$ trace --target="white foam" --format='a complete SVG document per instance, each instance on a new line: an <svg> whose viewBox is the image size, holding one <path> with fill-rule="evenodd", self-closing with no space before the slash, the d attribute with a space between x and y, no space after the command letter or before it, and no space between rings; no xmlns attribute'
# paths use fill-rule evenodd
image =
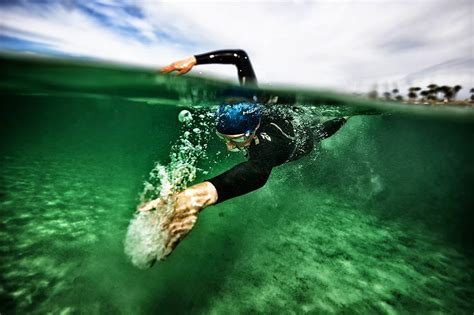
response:
<svg viewBox="0 0 474 315"><path fill-rule="evenodd" d="M168 253L165 246L169 238L169 234L166 229L162 229L162 224L168 220L171 216L173 211L172 208L166 205L157 210L137 213L132 220L128 229L125 241L125 252L135 266L141 269L145 269L150 267L158 260L163 260Z"/></svg>

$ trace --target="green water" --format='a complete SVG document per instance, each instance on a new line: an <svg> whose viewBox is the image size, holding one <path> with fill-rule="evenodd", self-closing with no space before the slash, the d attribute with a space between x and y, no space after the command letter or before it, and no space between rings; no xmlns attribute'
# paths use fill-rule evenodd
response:
<svg viewBox="0 0 474 315"><path fill-rule="evenodd" d="M171 150L185 131L210 128L201 125L183 126L177 120L178 112L186 107L197 117L219 103L219 91L228 87L228 83L191 77L164 77L146 69L88 63L26 59L3 55L1 62L0 165L0 314L46 313L59 314L223 314L252 313L285 314L358 313L365 314L434 313L471 314L474 310L474 198L472 193L474 185L474 109L377 103L333 93L296 90L264 91L269 95L279 95L281 100L293 100L322 117L349 114L372 114L354 116L336 135L324 141L319 149L303 159L274 169L268 183L260 190L209 208L202 212L195 228L168 259L143 272L133 266L124 253L124 238L145 183L156 162L168 164ZM198 163L198 181L220 173L244 158L228 154L216 138L210 137L205 157Z"/></svg>

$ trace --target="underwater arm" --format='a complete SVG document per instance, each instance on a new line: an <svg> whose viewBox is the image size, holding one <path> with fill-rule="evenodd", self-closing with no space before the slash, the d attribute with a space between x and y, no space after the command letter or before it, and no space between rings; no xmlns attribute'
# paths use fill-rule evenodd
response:
<svg viewBox="0 0 474 315"><path fill-rule="evenodd" d="M179 193L171 196L168 200L160 198L151 201L139 207L138 211L144 212L156 209L164 222L159 225L167 239L164 243L164 249L163 258L169 255L178 244L183 239L187 236L194 226L197 220L199 212L208 206L242 195L255 190L263 186L267 181L271 172L272 167L257 160L252 160L242 163L236 166L220 175L209 180L192 186ZM165 209L171 206L173 211L170 211Z"/></svg>
<svg viewBox="0 0 474 315"><path fill-rule="evenodd" d="M249 161L241 163L220 175L208 180L215 187L218 197L216 203L219 203L224 201L256 190L264 186L270 176L272 168L269 164L256 160L249 160Z"/></svg>

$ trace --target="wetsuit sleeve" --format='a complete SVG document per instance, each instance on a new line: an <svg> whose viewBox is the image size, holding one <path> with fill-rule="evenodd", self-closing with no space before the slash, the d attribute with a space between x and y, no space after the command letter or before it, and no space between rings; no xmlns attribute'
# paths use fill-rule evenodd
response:
<svg viewBox="0 0 474 315"><path fill-rule="evenodd" d="M249 58L246 52L242 50L219 50L201 54L195 56L197 65L204 64L232 64L236 66L238 71L239 82L243 86L249 87L253 87L257 85L257 79Z"/></svg>
<svg viewBox="0 0 474 315"><path fill-rule="evenodd" d="M264 186L270 175L272 167L265 163L255 160L249 160L249 161L238 164L231 169L211 179L207 180L213 184L217 191L218 195L217 203L254 191Z"/></svg>

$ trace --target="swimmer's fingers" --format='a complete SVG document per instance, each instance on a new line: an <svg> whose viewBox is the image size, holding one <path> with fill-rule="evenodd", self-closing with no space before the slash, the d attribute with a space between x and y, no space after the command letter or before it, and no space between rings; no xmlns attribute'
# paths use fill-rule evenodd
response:
<svg viewBox="0 0 474 315"><path fill-rule="evenodd" d="M198 216L192 216L182 221L176 222L171 223L167 228L169 232L170 236L168 241L165 247L165 256L168 256L181 241L187 236L194 226Z"/></svg>
<svg viewBox="0 0 474 315"><path fill-rule="evenodd" d="M182 220L191 216L196 216L198 213L199 212L195 209L183 209L185 210L175 208L175 212L173 216L173 221Z"/></svg>
<svg viewBox="0 0 474 315"><path fill-rule="evenodd" d="M150 211L164 204L164 201L160 198L153 200L141 205L137 208L137 211L140 212Z"/></svg>
<svg viewBox="0 0 474 315"><path fill-rule="evenodd" d="M179 70L178 71L178 72L180 75L185 74L191 70L192 66L190 67L184 67Z"/></svg>
<svg viewBox="0 0 474 315"><path fill-rule="evenodd" d="M181 236L177 235L173 237L172 237L165 246L164 255L163 259L164 258L170 255L172 252L184 237L185 236Z"/></svg>
<svg viewBox="0 0 474 315"><path fill-rule="evenodd" d="M173 222L167 226L167 228L170 232L173 235L182 231L187 230L191 230L194 226L197 220L197 216L191 216L189 217L184 219L178 222Z"/></svg>
<svg viewBox="0 0 474 315"><path fill-rule="evenodd" d="M194 56L193 56L186 59L175 62L161 69L160 73L169 73L173 71L177 71L180 74L184 74L190 71L196 63L196 60Z"/></svg>
<svg viewBox="0 0 474 315"><path fill-rule="evenodd" d="M165 256L167 256L171 254L171 253L182 240L189 234L189 230L184 230L174 235L170 238L168 242L165 246Z"/></svg>
<svg viewBox="0 0 474 315"><path fill-rule="evenodd" d="M160 73L164 74L169 73L173 71L177 70L174 63L173 64L163 67L160 71Z"/></svg>

